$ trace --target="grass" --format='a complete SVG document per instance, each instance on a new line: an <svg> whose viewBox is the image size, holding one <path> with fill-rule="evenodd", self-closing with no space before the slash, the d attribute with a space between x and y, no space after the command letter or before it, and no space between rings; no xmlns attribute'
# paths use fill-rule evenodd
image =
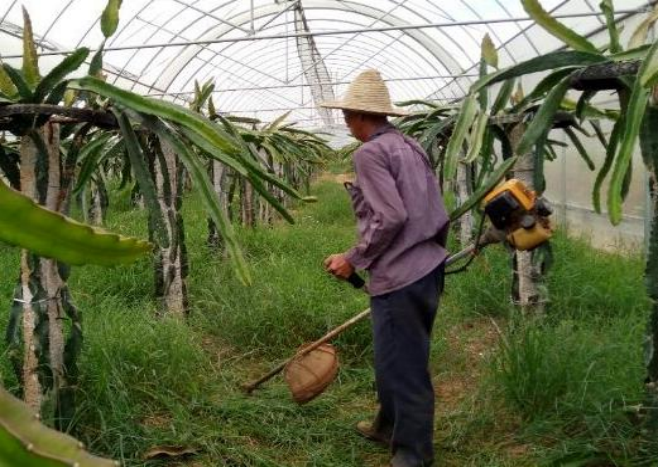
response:
<svg viewBox="0 0 658 468"><path fill-rule="evenodd" d="M205 248L205 219L192 195L185 203L186 232L190 257L189 287L193 314L187 324L156 317L151 266L147 259L126 267L106 269L87 267L74 270L70 288L84 316L85 343L80 362L79 408L72 432L95 452L131 465L180 464L228 465L323 465L336 466L387 465L387 452L362 440L351 431L355 422L371 415L375 407L371 361L371 332L365 321L336 339L342 365L338 379L321 398L301 408L293 404L281 379L275 379L248 398L239 389L240 384L267 371L303 343L316 338L368 306L365 295L329 278L320 266L326 255L346 249L354 241L355 231L348 201L339 184L326 177L313 186L320 203L295 208L296 225L239 232L255 281L251 288L241 286L227 262ZM468 273L449 277L434 336L433 369L437 390L437 463L443 465L523 465L609 463L641 464L656 461L642 453L638 431L624 409L642 399L642 336L648 308L642 281L642 257L634 254L620 256L592 250L585 240L569 239L560 233L554 241L555 263L548 280L552 300L547 318L540 324L518 317L509 304L510 260L502 248L492 247L474 262ZM113 204L107 227L124 233L145 236L145 214L131 209L123 197ZM17 252L0 245L0 268L6 273L0 285L0 298L8 307L17 273ZM192 459L144 460L144 453L157 445L187 447L197 451ZM5 356L1 357L0 370L7 386L16 387ZM6 314L0 316L0 326L6 326Z"/></svg>

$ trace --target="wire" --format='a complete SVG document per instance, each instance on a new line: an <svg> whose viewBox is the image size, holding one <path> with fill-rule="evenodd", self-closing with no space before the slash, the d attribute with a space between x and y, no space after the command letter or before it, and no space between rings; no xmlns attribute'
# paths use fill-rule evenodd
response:
<svg viewBox="0 0 658 468"><path fill-rule="evenodd" d="M484 224L486 216L482 214L478 228L476 237L475 242L476 249L474 250L466 264L461 267L454 270L446 271L445 274L446 276L449 275L461 273L467 270L475 258L478 254L477 246L480 244L480 240L482 236L484 228Z"/></svg>

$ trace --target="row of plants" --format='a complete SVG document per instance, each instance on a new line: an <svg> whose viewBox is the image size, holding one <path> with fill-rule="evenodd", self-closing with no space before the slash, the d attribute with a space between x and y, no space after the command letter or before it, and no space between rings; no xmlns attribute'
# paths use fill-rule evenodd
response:
<svg viewBox="0 0 658 468"><path fill-rule="evenodd" d="M0 147L0 170L6 181L15 189L55 213L70 215L78 199L84 218L100 225L109 202L107 184L116 179L121 190L131 190L136 203L142 203L148 214L149 239L153 248L156 296L161 300L160 314L184 318L188 312L187 285L188 267L181 205L190 186L198 193L209 218L211 242L227 255L243 285L249 285L252 279L232 225L235 220L255 227L254 209L261 209L260 219L270 225L277 214L293 223L288 208L293 200L312 201L300 193L330 150L322 138L282 123L285 116L269 125L234 120L214 109L211 84L200 87L190 109L161 100L146 98L107 83L102 75L104 41L93 55L87 47L76 50L44 76L40 73L38 56L29 14L24 10L23 62L20 70L4 62L0 68L0 130L5 131ZM6 338L24 400L37 413L47 404L54 408L54 422L59 429L69 428L75 409L75 390L78 374L76 362L83 342L81 314L74 305L67 283L71 266L81 263L74 257L61 262L37 248L23 253ZM109 0L100 22L105 41L117 31L121 1ZM27 233L15 233L7 240L22 246ZM68 78L88 63L87 76L73 80Z"/></svg>

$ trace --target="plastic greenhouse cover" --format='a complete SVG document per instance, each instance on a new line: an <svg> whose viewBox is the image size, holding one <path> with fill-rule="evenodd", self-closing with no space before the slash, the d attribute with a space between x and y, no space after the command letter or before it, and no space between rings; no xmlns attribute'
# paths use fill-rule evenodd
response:
<svg viewBox="0 0 658 468"><path fill-rule="evenodd" d="M119 30L107 45L106 62L109 81L145 94L181 100L188 98L197 79L201 83L211 80L216 84L215 99L219 110L269 121L289 110L293 111L289 119L305 126L321 125L308 76L309 66L304 67L298 53L297 33L294 9L302 4L309 32L322 34L313 39L328 73L321 84L340 97L352 77L365 68L378 68L387 80L394 99L398 101L421 98L449 101L461 97L473 78L483 36L488 33L500 49L501 66L505 66L560 47L560 43L527 21L520 1L499 0L300 0L131 0L123 2ZM0 54L5 62L16 63L21 52L22 5L29 11L43 53L69 51L80 46L97 47L103 42L98 21L107 0L0 0ZM555 14L564 15L598 12L598 0L541 0L542 5ZM603 28L602 16L591 15L560 20L584 35ZM617 0L617 9L629 10L642 8L647 2L643 0ZM46 55L42 58L42 69L50 67L62 57Z"/></svg>

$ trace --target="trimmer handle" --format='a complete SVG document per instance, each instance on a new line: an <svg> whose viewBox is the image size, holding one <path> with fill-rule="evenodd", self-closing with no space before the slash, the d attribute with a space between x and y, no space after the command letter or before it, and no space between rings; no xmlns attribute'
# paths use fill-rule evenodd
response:
<svg viewBox="0 0 658 468"><path fill-rule="evenodd" d="M365 284L365 280L355 272L349 276L347 280L353 287L357 289L361 289Z"/></svg>

